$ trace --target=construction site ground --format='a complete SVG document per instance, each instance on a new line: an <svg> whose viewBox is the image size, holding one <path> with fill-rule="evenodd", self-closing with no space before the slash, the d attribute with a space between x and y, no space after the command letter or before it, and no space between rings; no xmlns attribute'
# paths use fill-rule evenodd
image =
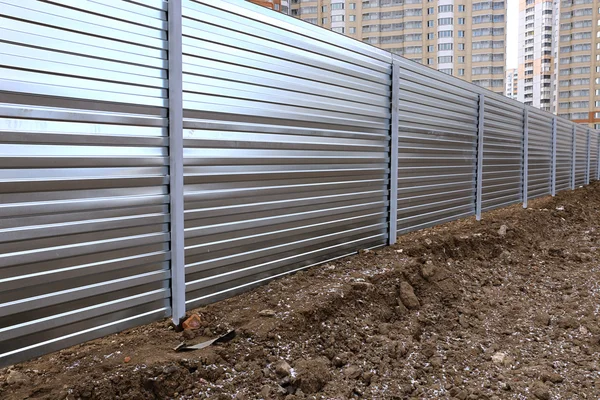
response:
<svg viewBox="0 0 600 400"><path fill-rule="evenodd" d="M394 246L367 251L279 279L247 293L195 310L202 319L198 329L179 332L166 320L128 330L0 370L0 399L8 399L323 399L600 399L600 183L574 191L530 201L528 210L518 205L486 213L481 223L472 218L401 236ZM192 345L235 329L235 339L191 352L174 352L174 348L182 341Z"/></svg>

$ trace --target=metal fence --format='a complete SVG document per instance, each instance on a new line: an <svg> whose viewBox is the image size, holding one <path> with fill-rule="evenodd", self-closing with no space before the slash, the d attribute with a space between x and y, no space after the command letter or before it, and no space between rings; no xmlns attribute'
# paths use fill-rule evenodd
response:
<svg viewBox="0 0 600 400"><path fill-rule="evenodd" d="M0 0L0 365L6 365L170 315L177 322L189 308L227 297L283 274L394 241L399 234L469 216L480 218L484 211L587 184L600 173L598 132L515 102L481 88L343 36L239 0L146 0L142 1Z"/></svg>

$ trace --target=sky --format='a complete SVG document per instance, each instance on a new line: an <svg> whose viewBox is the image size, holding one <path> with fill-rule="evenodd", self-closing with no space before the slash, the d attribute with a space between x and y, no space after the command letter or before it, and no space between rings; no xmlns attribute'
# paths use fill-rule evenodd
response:
<svg viewBox="0 0 600 400"><path fill-rule="evenodd" d="M518 29L519 7L519 0L507 0L507 7L508 11L507 22L507 53L506 57L507 63L507 68L517 68L518 64Z"/></svg>

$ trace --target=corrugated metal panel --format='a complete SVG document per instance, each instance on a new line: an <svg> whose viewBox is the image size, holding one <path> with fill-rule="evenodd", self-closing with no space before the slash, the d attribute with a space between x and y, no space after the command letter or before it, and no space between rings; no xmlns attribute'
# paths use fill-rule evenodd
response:
<svg viewBox="0 0 600 400"><path fill-rule="evenodd" d="M511 204L516 203L522 200L522 187L523 135L523 105L505 98L490 93L485 95L485 108L483 150L483 174L482 197L482 210L485 211Z"/></svg>
<svg viewBox="0 0 600 400"><path fill-rule="evenodd" d="M186 228L186 270L187 304L191 307L219 299L275 275L353 252L360 248L382 245L386 239L391 58L389 54L332 32L274 13L265 14L260 7L241 1L206 1L184 1L183 41L184 61L184 133Z"/></svg>
<svg viewBox="0 0 600 400"><path fill-rule="evenodd" d="M551 114L542 112L532 108L528 108L528 191L528 198L533 198L550 194L552 182L552 129L553 119Z"/></svg>
<svg viewBox="0 0 600 400"><path fill-rule="evenodd" d="M166 316L169 312L168 186L166 119L166 41L165 6L160 0L144 4L106 2L3 0L0 5L0 266L0 365L8 364Z"/></svg>
<svg viewBox="0 0 600 400"><path fill-rule="evenodd" d="M590 152L591 156L590 163L590 181L597 180L598 178L598 168L600 152L599 153L600 148L599 147L600 143L599 138L599 132L592 129L591 134L590 142L591 146Z"/></svg>
<svg viewBox="0 0 600 400"><path fill-rule="evenodd" d="M576 153L575 176L575 186L582 186L586 183L587 159L587 151L588 129L580 125L576 125Z"/></svg>
<svg viewBox="0 0 600 400"><path fill-rule="evenodd" d="M566 190L571 187L572 161L572 128L573 124L566 120L562 119L557 119L557 135L556 186L557 191Z"/></svg>
<svg viewBox="0 0 600 400"><path fill-rule="evenodd" d="M398 189L398 233L403 233L475 214L475 168L478 114L478 94L455 85L457 80L437 71L428 71L431 76L426 76L421 73L425 68L412 62L399 58L400 74Z"/></svg>

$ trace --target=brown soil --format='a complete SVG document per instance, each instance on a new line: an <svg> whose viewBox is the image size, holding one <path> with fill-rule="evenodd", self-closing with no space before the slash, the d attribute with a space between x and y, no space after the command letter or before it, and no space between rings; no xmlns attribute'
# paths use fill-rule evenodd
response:
<svg viewBox="0 0 600 400"><path fill-rule="evenodd" d="M485 214L483 222L465 220L403 236L395 246L366 252L272 282L254 291L196 310L203 319L202 326L187 343L196 343L235 328L238 336L232 341L194 352L176 353L172 350L182 339L182 334L170 329L167 320L99 339L0 371L0 399L151 399L155 398L272 399L338 399L357 398L380 399L600 399L600 268L598 259L600 242L600 183L588 187L531 202L528 211L516 206Z"/></svg>

